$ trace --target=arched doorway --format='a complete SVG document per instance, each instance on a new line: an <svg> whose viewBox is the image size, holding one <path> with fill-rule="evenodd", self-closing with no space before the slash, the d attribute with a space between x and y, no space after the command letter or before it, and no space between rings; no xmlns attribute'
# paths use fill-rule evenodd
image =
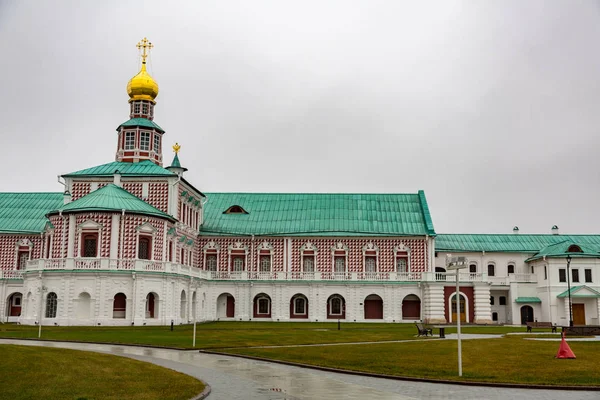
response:
<svg viewBox="0 0 600 400"><path fill-rule="evenodd" d="M380 296L375 294L371 294L365 298L364 303L364 319L383 319L383 301Z"/></svg>
<svg viewBox="0 0 600 400"><path fill-rule="evenodd" d="M126 317L126 295L122 293L118 293L114 296L113 303L113 318L118 319L125 319Z"/></svg>
<svg viewBox="0 0 600 400"><path fill-rule="evenodd" d="M235 298L229 293L223 293L217 297L217 318L233 318L235 315Z"/></svg>
<svg viewBox="0 0 600 400"><path fill-rule="evenodd" d="M421 302L419 297L413 294L405 296L402 302L402 320L420 320L421 312Z"/></svg>
<svg viewBox="0 0 600 400"><path fill-rule="evenodd" d="M253 318L271 318L271 299L266 293L262 293L255 296L253 304Z"/></svg>
<svg viewBox="0 0 600 400"><path fill-rule="evenodd" d="M345 308L345 300L342 296L338 294L334 294L329 297L327 301L327 319L346 319Z"/></svg>
<svg viewBox="0 0 600 400"><path fill-rule="evenodd" d="M460 321L462 322L466 322L466 303L465 298L461 293L459 296L459 303ZM458 320L457 315L457 309L456 294L453 294L451 298L451 314L452 322L456 322Z"/></svg>
<svg viewBox="0 0 600 400"><path fill-rule="evenodd" d="M77 319L86 319L90 318L90 310L91 298L90 294L86 292L83 292L79 294L77 301Z"/></svg>
<svg viewBox="0 0 600 400"><path fill-rule="evenodd" d="M21 316L22 306L22 293L17 292L12 294L8 297L7 312L7 317L17 317Z"/></svg>
<svg viewBox="0 0 600 400"><path fill-rule="evenodd" d="M154 293L150 292L146 297L146 301L145 310L146 318L150 319L157 318L158 316L158 295Z"/></svg>
<svg viewBox="0 0 600 400"><path fill-rule="evenodd" d="M290 303L290 318L308 318L308 299L302 294L296 294L291 298Z"/></svg>
<svg viewBox="0 0 600 400"><path fill-rule="evenodd" d="M521 324L525 326L527 322L533 322L534 320L534 311L532 307L527 305L521 307L520 311L521 317Z"/></svg>

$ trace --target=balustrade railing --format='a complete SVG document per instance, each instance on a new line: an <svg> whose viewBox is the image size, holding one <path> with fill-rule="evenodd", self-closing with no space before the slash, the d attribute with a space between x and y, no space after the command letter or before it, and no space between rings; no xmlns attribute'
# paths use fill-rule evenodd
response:
<svg viewBox="0 0 600 400"><path fill-rule="evenodd" d="M456 282L456 274L452 272L329 272L320 271L310 272L274 271L206 271L186 265L170 262L147 260L95 258L64 258L62 259L38 259L28 261L25 271L54 270L91 270L104 271L119 270L149 272L160 272L171 273L211 280L247 280L270 281L357 281L361 282L374 281L414 282L419 281ZM459 282L488 282L494 285L507 285L511 282L536 282L536 276L532 274L511 274L507 277L489 277L484 273L459 272ZM5 280L9 274L15 277L7 279L22 279L22 271L0 271Z"/></svg>
<svg viewBox="0 0 600 400"><path fill-rule="evenodd" d="M1 271L0 269L0 279L15 280L23 279L23 272L20 270L11 270Z"/></svg>

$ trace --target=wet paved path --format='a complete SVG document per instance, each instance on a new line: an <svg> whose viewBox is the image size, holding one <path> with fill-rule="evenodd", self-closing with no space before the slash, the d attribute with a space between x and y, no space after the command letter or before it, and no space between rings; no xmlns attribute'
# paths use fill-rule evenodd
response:
<svg viewBox="0 0 600 400"><path fill-rule="evenodd" d="M124 346L57 342L46 342L0 339L0 344L13 344L73 349L115 354L153 363L162 366L174 369L201 379L213 388L208 400L242 399L247 400L262 399L280 400L337 399L360 399L371 400L406 399L541 399L548 400L570 398L568 399L596 400L600 399L600 392L514 389L426 383L392 380L326 372L219 355L201 354L196 351L183 351Z"/></svg>

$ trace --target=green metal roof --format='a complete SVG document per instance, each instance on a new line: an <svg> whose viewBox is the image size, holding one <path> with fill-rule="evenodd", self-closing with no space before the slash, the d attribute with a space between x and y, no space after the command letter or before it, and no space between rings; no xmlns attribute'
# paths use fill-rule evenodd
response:
<svg viewBox="0 0 600 400"><path fill-rule="evenodd" d="M58 207L63 203L63 193L0 193L0 233L38 233L43 230L47 221L46 214L49 211Z"/></svg>
<svg viewBox="0 0 600 400"><path fill-rule="evenodd" d="M600 298L600 292L597 291L585 285L581 285L579 286L571 287L570 292L571 290L571 297L584 298ZM568 297L569 293L569 290L567 290L562 293L556 296L562 298Z"/></svg>
<svg viewBox="0 0 600 400"><path fill-rule="evenodd" d="M541 234L437 234L435 243L436 251L459 252L516 252L537 253L542 249L547 246L569 240L578 245L583 246L587 245L600 250L600 235L563 235Z"/></svg>
<svg viewBox="0 0 600 400"><path fill-rule="evenodd" d="M144 118L133 118L121 124L117 127L117 130L122 127L144 127L156 129L162 133L164 133L164 130L158 125L152 121L148 119Z"/></svg>
<svg viewBox="0 0 600 400"><path fill-rule="evenodd" d="M176 153L170 167L181 168L181 165L179 159L178 154Z"/></svg>
<svg viewBox="0 0 600 400"><path fill-rule="evenodd" d="M541 303L541 300L537 297L517 297L515 300L516 303Z"/></svg>
<svg viewBox="0 0 600 400"><path fill-rule="evenodd" d="M83 197L65 205L47 214L54 214L60 211L64 213L90 211L119 211L124 210L129 213L141 214L160 217L175 221L175 219L171 216L145 202L122 188L113 184L109 184L98 189Z"/></svg>
<svg viewBox="0 0 600 400"><path fill-rule="evenodd" d="M63 175L64 177L79 176L113 176L117 169L122 176L174 176L175 174L149 160L145 160L137 163L125 162L119 162L117 161L89 168Z"/></svg>
<svg viewBox="0 0 600 400"><path fill-rule="evenodd" d="M600 253L596 250L599 246L595 245L581 245L570 240L564 240L564 241L546 246L533 256L527 259L526 262L536 260L544 257L549 258L565 257L570 256L573 258L600 258ZM574 245L576 245L583 251L579 252L568 252L569 248Z"/></svg>
<svg viewBox="0 0 600 400"><path fill-rule="evenodd" d="M435 235L424 193L421 191L416 194L320 194L232 193L214 193L206 194L208 200L205 206L205 218L200 234L208 236L217 235L245 235L342 236L406 236ZM223 215L223 212L233 205L241 206L249 214L232 213Z"/></svg>

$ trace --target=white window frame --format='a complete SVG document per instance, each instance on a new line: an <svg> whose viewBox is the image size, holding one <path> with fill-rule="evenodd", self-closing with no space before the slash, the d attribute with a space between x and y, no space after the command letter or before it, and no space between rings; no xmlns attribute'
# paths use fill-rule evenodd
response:
<svg viewBox="0 0 600 400"><path fill-rule="evenodd" d="M160 153L160 139L161 139L159 134L155 132L153 136L153 151L156 153Z"/></svg>
<svg viewBox="0 0 600 400"><path fill-rule="evenodd" d="M146 222L136 227L136 238L135 259L139 259L139 249L140 237L142 236L150 239L150 259L144 261L155 261L154 254L156 239L155 237L157 230L150 222Z"/></svg>
<svg viewBox="0 0 600 400"><path fill-rule="evenodd" d="M270 315L271 313L271 300L268 296L264 295L262 295L257 298L256 299L256 314L257 316L264 315ZM267 312L265 313L261 313L260 310L261 300L263 300L267 301Z"/></svg>
<svg viewBox="0 0 600 400"><path fill-rule="evenodd" d="M248 247L240 241L235 242L235 243L228 246L228 272L242 272L248 270ZM234 267L233 262L234 257L244 257L243 268L245 268L240 271L236 271L232 268Z"/></svg>
<svg viewBox="0 0 600 400"><path fill-rule="evenodd" d="M86 234L97 234L97 240L96 257L85 257L86 259L101 258L102 231L103 225L92 220L87 220L77 226L78 244L76 249L76 253L78 258L84 258L83 254L81 253L83 245L83 236Z"/></svg>
<svg viewBox="0 0 600 400"><path fill-rule="evenodd" d="M303 273L313 273L317 271L317 253L318 255L317 247L309 241L305 243L300 247L301 261L300 268ZM312 258L313 264L312 271L305 271L305 258ZM312 251L312 254L305 254L306 251Z"/></svg>
<svg viewBox="0 0 600 400"><path fill-rule="evenodd" d="M294 297L293 302L293 315L304 316L308 315L307 314L307 302L308 302L305 296L299 295ZM302 300L304 302L303 311L300 313L298 313L296 307L296 303L298 300Z"/></svg>
<svg viewBox="0 0 600 400"><path fill-rule="evenodd" d="M134 150L136 147L136 131L125 131L124 134L125 135L124 142L124 150Z"/></svg>
<svg viewBox="0 0 600 400"><path fill-rule="evenodd" d="M334 295L329 298L328 304L329 312L328 314L334 316L339 316L343 315L344 300L341 296L337 295ZM340 303L340 312L338 313L334 313L333 310L333 300L335 299L339 299Z"/></svg>
<svg viewBox="0 0 600 400"><path fill-rule="evenodd" d="M143 151L150 151L151 136L151 132L149 131L141 131L140 134L140 150Z"/></svg>
<svg viewBox="0 0 600 400"><path fill-rule="evenodd" d="M363 255L363 272L371 274L379 272L379 248L371 242L362 247ZM375 263L374 267L374 271L367 271L367 260L374 258Z"/></svg>
<svg viewBox="0 0 600 400"><path fill-rule="evenodd" d="M216 255L216 266L214 272L219 271L220 247L217 243L213 241L209 241L203 248L203 260L204 270L212 271L208 269L208 264L207 260L209 255Z"/></svg>
<svg viewBox="0 0 600 400"><path fill-rule="evenodd" d="M141 112L141 104L138 102L134 102L133 107L133 114L140 114Z"/></svg>
<svg viewBox="0 0 600 400"><path fill-rule="evenodd" d="M257 249L258 267L258 272L263 273L268 273L272 272L273 268L273 246L265 240L265 241L260 244ZM268 256L268 269L263 271L263 260Z"/></svg>
<svg viewBox="0 0 600 400"><path fill-rule="evenodd" d="M331 257L332 273L335 274L345 274L349 271L348 260L348 246L340 241L336 245L331 248L331 253L332 259ZM344 257L344 271L341 272L336 270L336 257ZM343 255L338 253L343 252Z"/></svg>
<svg viewBox="0 0 600 400"><path fill-rule="evenodd" d="M394 271L397 273L411 273L411 249L403 244L394 247ZM398 268L398 259L406 259L406 270L402 272Z"/></svg>

